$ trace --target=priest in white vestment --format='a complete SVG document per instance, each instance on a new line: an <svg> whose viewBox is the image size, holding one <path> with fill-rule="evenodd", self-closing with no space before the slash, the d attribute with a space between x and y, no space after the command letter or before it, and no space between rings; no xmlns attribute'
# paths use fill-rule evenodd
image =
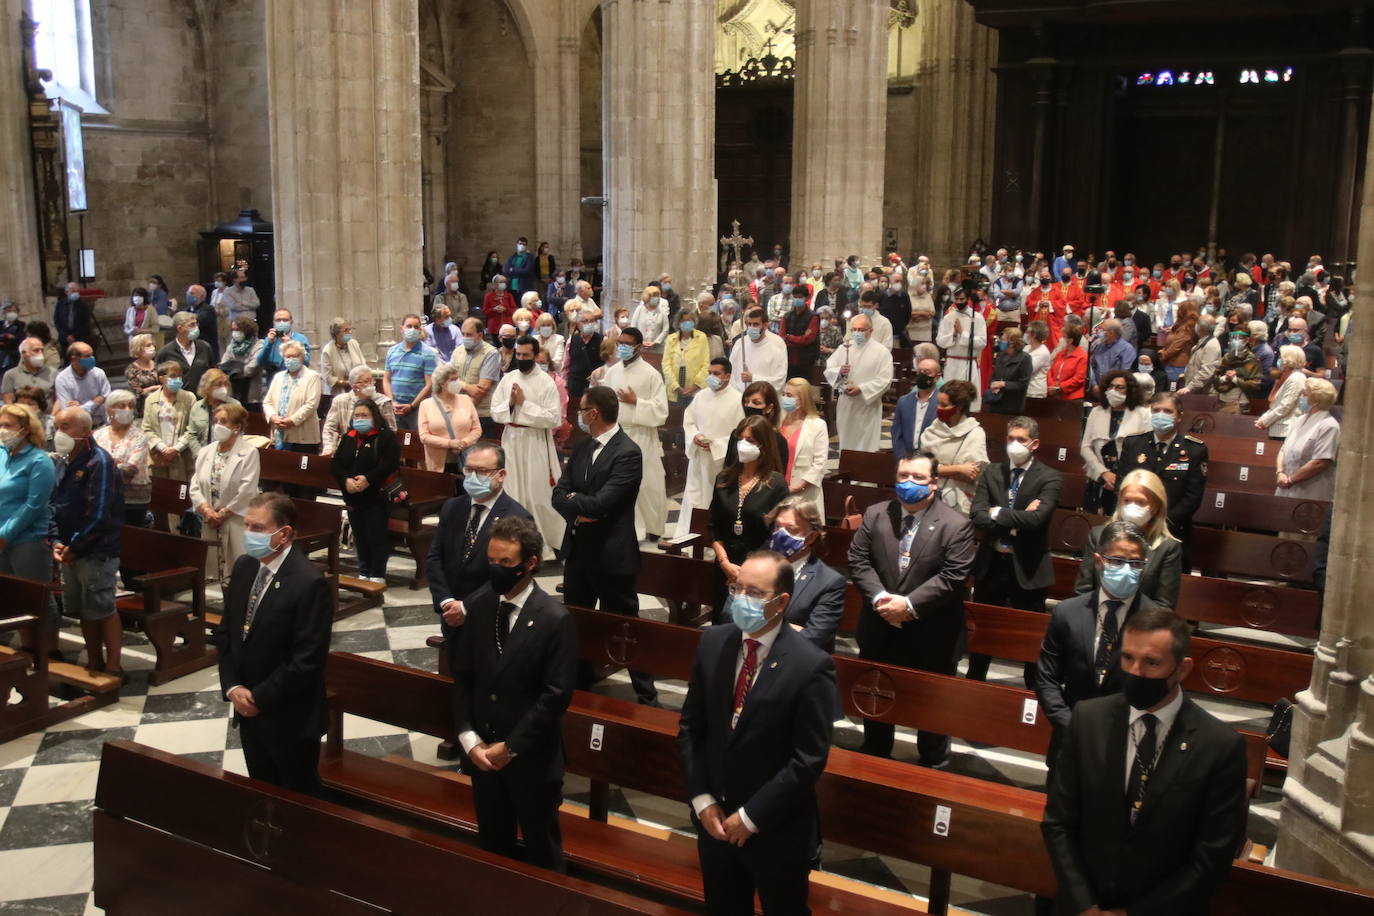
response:
<svg viewBox="0 0 1374 916"><path fill-rule="evenodd" d="M685 448L689 460L675 537L681 538L690 533L691 517L693 508L708 508L714 491L716 477L722 469L730 435L744 418L741 393L730 385L732 368L728 360L717 358L708 368L707 388L696 394L684 414L683 425Z"/></svg>
<svg viewBox="0 0 1374 916"><path fill-rule="evenodd" d="M666 478L659 432L668 415L666 391L662 372L642 360L643 335L636 327L623 329L617 342L617 355L619 362L607 369L602 384L615 392L620 403L619 424L624 431L640 448L643 458L642 482L636 502L635 523L637 538L642 542L647 535L657 538L666 532L667 507Z"/></svg>
<svg viewBox="0 0 1374 916"><path fill-rule="evenodd" d="M935 343L946 353L943 378L946 382L957 379L967 381L973 385L976 393L969 412L977 412L981 406L981 378L978 358L988 342L985 318L970 306L968 292L960 287L953 293L954 307L947 311L940 321Z"/></svg>
<svg viewBox="0 0 1374 916"><path fill-rule="evenodd" d="M742 393L753 382L768 382L780 396L787 377L787 348L782 338L768 330L765 312L760 307L749 310L744 320L745 332L736 342L729 357L733 368L731 386Z"/></svg>
<svg viewBox="0 0 1374 916"><path fill-rule="evenodd" d="M552 432L563 420L558 390L550 375L535 366L535 356L540 344L526 335L517 341L514 356L515 369L504 375L493 391L491 398L492 420L504 424L501 443L506 452L507 475L505 488L515 500L532 514L544 541L545 559L552 559L554 548L563 543L565 520L552 508L552 492L561 470Z"/></svg>
<svg viewBox="0 0 1374 916"><path fill-rule="evenodd" d="M872 322L868 315L860 314L850 321L850 337L828 358L825 374L838 399L837 422L840 450L877 451L880 446L883 396L891 385L893 374L891 351L872 339Z"/></svg>

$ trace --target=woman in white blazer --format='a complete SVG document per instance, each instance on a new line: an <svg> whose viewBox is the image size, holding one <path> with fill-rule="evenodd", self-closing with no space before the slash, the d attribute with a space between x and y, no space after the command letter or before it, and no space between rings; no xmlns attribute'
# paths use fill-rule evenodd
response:
<svg viewBox="0 0 1374 916"><path fill-rule="evenodd" d="M1285 438L1292 421L1301 420L1303 415L1298 411L1298 403L1308 379L1304 372L1306 355L1301 347L1291 344L1286 344L1279 348L1278 367L1281 371L1280 380L1273 388L1270 398L1270 408L1255 421L1256 429L1268 431L1270 438Z"/></svg>
<svg viewBox="0 0 1374 916"><path fill-rule="evenodd" d="M263 410L271 433L274 449L290 451L317 453L321 442L321 425L317 410L321 399L321 379L318 373L304 366L305 349L296 341L289 341L280 348L285 368L274 376L263 402Z"/></svg>
<svg viewBox="0 0 1374 916"><path fill-rule="evenodd" d="M354 338L352 322L339 316L330 321L329 329L330 341L325 344L321 352L320 369L323 384L333 395L349 389L349 374L355 367L367 365L359 344Z"/></svg>
<svg viewBox="0 0 1374 916"><path fill-rule="evenodd" d="M826 423L816 408L813 388L806 379L794 378L786 382L781 403L784 416L780 431L788 446L788 464L784 470L790 493L811 501L824 519L825 513L822 485L829 457L829 435Z"/></svg>
<svg viewBox="0 0 1374 916"><path fill-rule="evenodd" d="M235 403L220 406L214 411L209 444L203 447L198 454L189 493L192 505L203 521L202 538L213 545L211 564L221 583L225 585L237 559L244 554L245 517L251 501L259 492L260 457L258 451L243 438L247 420L247 410Z"/></svg>
<svg viewBox="0 0 1374 916"><path fill-rule="evenodd" d="M1118 460L1122 443L1126 437L1151 431L1150 409L1144 404L1138 383L1133 373L1123 370L1115 370L1104 374L1100 382L1106 403L1094 407L1089 413L1082 438L1080 451L1088 480L1085 508L1090 512L1100 510L1104 515L1115 512L1118 493Z"/></svg>

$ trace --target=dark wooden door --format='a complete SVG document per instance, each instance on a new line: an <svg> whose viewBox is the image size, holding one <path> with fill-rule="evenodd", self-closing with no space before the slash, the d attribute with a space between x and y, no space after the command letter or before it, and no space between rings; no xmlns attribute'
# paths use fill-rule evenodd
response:
<svg viewBox="0 0 1374 916"><path fill-rule="evenodd" d="M790 225L793 111L793 83L789 81L764 85L719 88L716 101L716 174L718 182L718 214L721 235L730 235L732 220L739 220L742 234L753 237L759 250L770 253L774 244L782 244L787 251Z"/></svg>

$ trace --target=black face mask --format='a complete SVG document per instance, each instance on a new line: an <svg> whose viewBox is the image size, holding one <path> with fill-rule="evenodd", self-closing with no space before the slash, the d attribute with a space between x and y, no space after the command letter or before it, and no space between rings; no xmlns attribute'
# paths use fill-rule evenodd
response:
<svg viewBox="0 0 1374 916"><path fill-rule="evenodd" d="M1123 694L1134 709L1145 710L1158 705L1169 693L1171 689L1168 678L1152 678L1123 672Z"/></svg>
<svg viewBox="0 0 1374 916"><path fill-rule="evenodd" d="M918 389L925 390L933 388L935 383L935 378L927 373L918 373L915 378L915 385Z"/></svg>
<svg viewBox="0 0 1374 916"><path fill-rule="evenodd" d="M522 373L527 373L533 370L535 363L535 359L515 359L516 369Z"/></svg>
<svg viewBox="0 0 1374 916"><path fill-rule="evenodd" d="M746 417L759 416L764 416L764 408L762 408L745 405L743 407L743 411Z"/></svg>
<svg viewBox="0 0 1374 916"><path fill-rule="evenodd" d="M507 349L512 349L515 345L515 338L501 338L501 346Z"/></svg>
<svg viewBox="0 0 1374 916"><path fill-rule="evenodd" d="M489 582L494 592L499 595L504 595L510 592L524 577L526 570L524 566L507 567L494 563L489 563Z"/></svg>

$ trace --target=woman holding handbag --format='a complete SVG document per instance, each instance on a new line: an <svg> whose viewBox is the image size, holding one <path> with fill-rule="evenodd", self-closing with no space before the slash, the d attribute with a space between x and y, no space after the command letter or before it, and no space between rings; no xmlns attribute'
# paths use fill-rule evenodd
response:
<svg viewBox="0 0 1374 916"><path fill-rule="evenodd" d="M388 525L391 503L385 488L399 468L399 445L396 435L386 424L377 405L370 400L361 400L354 407L349 430L342 438L330 466L347 506L356 545L359 577L384 586L390 547Z"/></svg>
<svg viewBox="0 0 1374 916"><path fill-rule="evenodd" d="M458 368L451 363L440 363L433 374L433 395L420 403L418 427L425 454L424 466L427 470L461 475L462 452L481 437L480 422L474 402L468 395L462 393L462 379Z"/></svg>

